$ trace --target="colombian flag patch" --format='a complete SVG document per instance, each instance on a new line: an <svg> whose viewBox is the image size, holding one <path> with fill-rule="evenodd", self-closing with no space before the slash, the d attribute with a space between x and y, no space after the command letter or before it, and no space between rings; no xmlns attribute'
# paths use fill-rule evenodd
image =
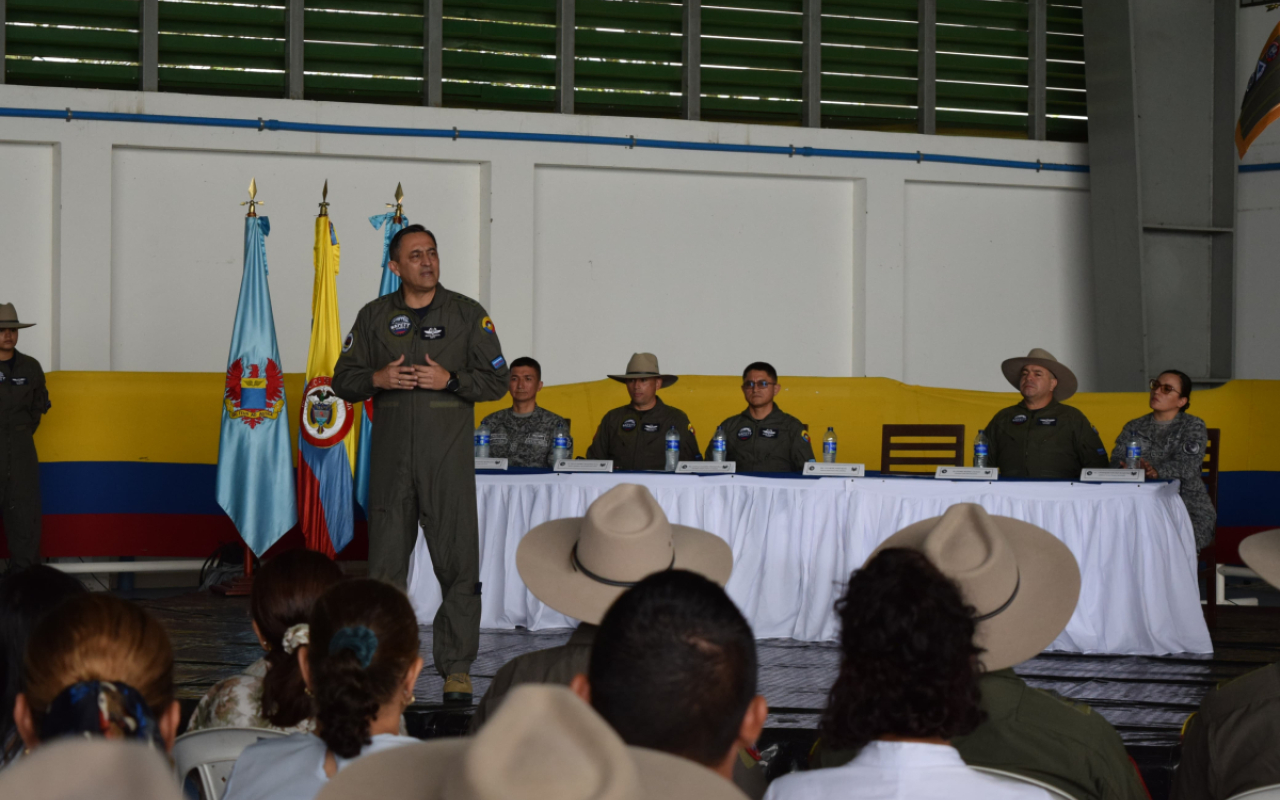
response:
<svg viewBox="0 0 1280 800"><path fill-rule="evenodd" d="M485 316L481 322L482 329L488 333L496 335L496 328L493 322L489 316Z"/></svg>

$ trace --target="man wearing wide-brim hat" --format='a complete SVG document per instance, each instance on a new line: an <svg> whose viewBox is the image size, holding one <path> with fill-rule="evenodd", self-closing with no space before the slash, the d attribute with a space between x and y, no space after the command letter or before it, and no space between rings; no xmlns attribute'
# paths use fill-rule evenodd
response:
<svg viewBox="0 0 1280 800"><path fill-rule="evenodd" d="M1018 404L997 412L985 429L988 442L988 466L998 467L1002 477L1022 477L1078 479L1083 468L1105 468L1108 464L1107 452L1097 432L1082 412L1063 403L1077 391L1078 383L1073 372L1046 350L1034 347L1026 357L1008 359L1001 364L1004 376L1024 397Z"/></svg>
<svg viewBox="0 0 1280 800"><path fill-rule="evenodd" d="M576 674L587 672L595 630L609 608L621 594L647 576L672 568L696 572L723 586L732 571L732 553L727 543L710 532L671 523L647 487L623 483L604 493L589 506L585 516L553 520L534 527L521 541L516 554L516 566L529 592L552 609L582 622L566 644L522 655L505 664L495 676L472 719L472 730L477 730L491 717L509 690L522 683L553 683L568 686Z"/></svg>
<svg viewBox="0 0 1280 800"><path fill-rule="evenodd" d="M41 515L38 457L33 435L50 405L43 369L36 359L17 351L18 330L35 324L21 322L13 303L0 304L0 515L3 519L10 555L9 570L19 569L37 562L39 558Z"/></svg>
<svg viewBox="0 0 1280 800"><path fill-rule="evenodd" d="M699 460L700 454L694 429L684 412L663 402L657 395L658 389L668 387L677 382L678 376L661 372L656 355L649 353L636 353L631 357L624 374L612 374L607 377L625 384L631 399L629 404L609 411L604 417L586 454L588 459L613 459L615 470L663 470L665 466L665 437L673 427L680 436L679 460Z"/></svg>
<svg viewBox="0 0 1280 800"><path fill-rule="evenodd" d="M1181 759L1174 777L1171 800L1223 800L1251 790L1280 783L1280 664L1273 663L1218 686L1205 695L1198 711L1189 718L1183 728ZM1280 587L1280 533L1279 529L1254 534L1241 542L1238 553L1246 565L1272 586Z"/></svg>
<svg viewBox="0 0 1280 800"><path fill-rule="evenodd" d="M983 649L980 659L984 670L979 682L985 720L974 732L951 741L967 764L1009 771L1049 783L1080 799L1149 800L1116 729L1086 705L1073 703L1027 685L1011 668L1047 649L1072 619L1081 587L1079 567L1068 547L1046 530L1016 519L988 514L979 504L955 504L942 516L920 521L894 534L876 549L905 548L920 551L953 582L976 613L975 644ZM823 766L832 766L852 756L833 752L822 757Z"/></svg>

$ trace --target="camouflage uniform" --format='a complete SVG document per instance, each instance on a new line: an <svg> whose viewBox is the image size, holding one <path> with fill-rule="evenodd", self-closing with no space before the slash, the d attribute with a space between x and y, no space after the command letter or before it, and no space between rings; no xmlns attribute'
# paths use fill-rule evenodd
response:
<svg viewBox="0 0 1280 800"><path fill-rule="evenodd" d="M1143 458L1155 468L1160 479L1178 479L1181 485L1180 493L1193 525L1197 550L1201 549L1213 541L1215 533L1216 511L1208 495L1201 473L1207 440L1207 431L1203 420L1190 414L1180 413L1172 420L1165 423L1158 422L1151 413L1127 423L1118 437L1111 455L1111 466L1123 467L1128 442L1135 439L1140 443Z"/></svg>
<svg viewBox="0 0 1280 800"><path fill-rule="evenodd" d="M490 458L508 458L510 466L543 468L551 466L550 461L555 432L558 425L565 422L566 435L569 427L564 418L539 406L526 416L517 415L512 408L503 409L486 416L481 423L489 428L491 435Z"/></svg>

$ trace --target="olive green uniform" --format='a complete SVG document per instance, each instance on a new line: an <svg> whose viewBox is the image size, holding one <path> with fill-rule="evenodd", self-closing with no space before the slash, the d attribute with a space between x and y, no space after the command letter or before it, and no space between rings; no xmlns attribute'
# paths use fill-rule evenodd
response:
<svg viewBox="0 0 1280 800"><path fill-rule="evenodd" d="M629 405L612 410L605 415L586 454L587 459L612 459L616 470L665 470L665 436L672 425L681 435L679 459L689 461L698 460L700 455L694 430L685 413L664 403L660 398L656 398L656 405L645 411L638 411Z"/></svg>
<svg viewBox="0 0 1280 800"><path fill-rule="evenodd" d="M495 713L505 696L518 685L527 683L569 685L575 675L588 672L592 647L598 626L582 622L564 645L531 652L520 655L503 665L491 681L472 718L471 729L474 733Z"/></svg>
<svg viewBox="0 0 1280 800"><path fill-rule="evenodd" d="M0 362L0 513L3 517L12 570L38 562L42 519L38 457L33 437L43 415L50 407L43 370L37 360L15 350L11 362Z"/></svg>
<svg viewBox="0 0 1280 800"><path fill-rule="evenodd" d="M1175 774L1171 794L1172 800L1223 800L1249 790L1280 783L1280 665L1272 664L1222 685L1205 696L1198 712L1190 718L1184 728L1181 759Z"/></svg>
<svg viewBox="0 0 1280 800"><path fill-rule="evenodd" d="M764 419L756 420L751 415L749 407L741 413L725 420L720 425L726 438L726 461L734 461L738 472L801 472L805 463L815 459L808 433L808 426L785 412L775 403L771 411ZM706 451L706 460L712 459L710 442Z"/></svg>
<svg viewBox="0 0 1280 800"><path fill-rule="evenodd" d="M1079 478L1081 470L1087 468L1106 468L1108 464L1107 452L1096 430L1079 410L1052 400L1046 407L1032 411L1022 403L998 411L984 430L988 439L988 466L999 467L1001 477L1027 477L1072 480Z"/></svg>
<svg viewBox="0 0 1280 800"><path fill-rule="evenodd" d="M505 394L508 371L493 324L478 302L439 286L422 317L405 304L403 289L376 299L361 309L334 370L333 391L350 403L372 398L374 423L370 454L369 575L406 589L409 560L421 525L444 600L433 622L434 661L440 675L467 672L478 651L480 610L479 551L474 461L474 403L499 399ZM423 365L427 354L444 369L457 373L457 390L378 390L373 383L373 375L403 354L406 365Z"/></svg>

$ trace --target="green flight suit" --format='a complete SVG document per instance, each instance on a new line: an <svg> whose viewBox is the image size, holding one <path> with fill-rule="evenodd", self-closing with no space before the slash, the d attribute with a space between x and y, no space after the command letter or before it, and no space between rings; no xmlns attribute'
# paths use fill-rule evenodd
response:
<svg viewBox="0 0 1280 800"><path fill-rule="evenodd" d="M1181 759L1176 771L1170 796L1172 800L1224 800L1249 790L1280 783L1280 665L1272 664L1228 682L1206 694L1198 712L1191 716L1184 727Z"/></svg>
<svg viewBox="0 0 1280 800"><path fill-rule="evenodd" d="M988 439L988 465L1000 468L1000 477L1027 477L1078 480L1083 468L1107 468L1108 454L1097 432L1082 413L1076 408L1052 400L1047 406L1032 412L1022 403L998 411L984 430Z"/></svg>
<svg viewBox="0 0 1280 800"><path fill-rule="evenodd" d="M0 508L10 555L10 569L19 569L38 562L42 519L38 458L33 436L43 416L50 407L43 370L37 360L16 350L10 362L0 362Z"/></svg>
<svg viewBox="0 0 1280 800"><path fill-rule="evenodd" d="M670 427L674 426L681 436L679 460L693 461L700 458L695 432L685 413L664 403L660 398L656 398L656 405L645 411L637 411L630 405L611 410L603 418L586 455L587 459L613 459L616 471L665 470L665 437Z"/></svg>
<svg viewBox="0 0 1280 800"><path fill-rule="evenodd" d="M441 676L468 670L478 651L480 611L479 548L474 456L474 403L499 399L506 393L508 371L495 330L484 309L476 301L439 286L423 316L405 304L403 290L378 298L361 309L335 367L332 386L335 394L352 403L372 398L374 423L371 445L369 491L369 575L406 589L409 562L421 525L444 600L433 622L434 663ZM457 375L457 390L379 390L373 386L373 374L404 354L406 364L424 364L426 356Z"/></svg>
<svg viewBox="0 0 1280 800"><path fill-rule="evenodd" d="M762 421L752 418L749 408L720 424L726 438L726 461L736 462L737 472L801 472L805 463L815 458L808 434L808 426L785 412L775 403L770 413ZM711 448L709 442L705 458L711 460Z"/></svg>

